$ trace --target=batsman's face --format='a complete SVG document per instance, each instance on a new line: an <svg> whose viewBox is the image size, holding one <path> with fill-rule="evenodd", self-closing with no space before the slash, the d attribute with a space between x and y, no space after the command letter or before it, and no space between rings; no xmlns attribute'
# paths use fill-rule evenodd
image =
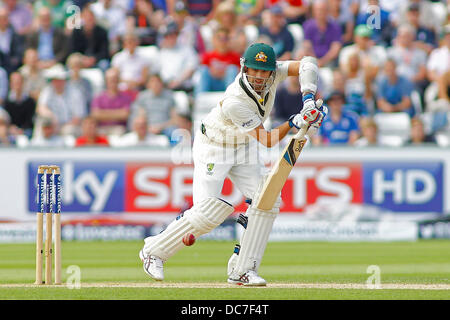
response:
<svg viewBox="0 0 450 320"><path fill-rule="evenodd" d="M248 68L246 73L247 75L247 79L250 84L253 88L255 92L260 93L264 90L266 84L270 77L272 73L272 71L261 70L259 69Z"/></svg>

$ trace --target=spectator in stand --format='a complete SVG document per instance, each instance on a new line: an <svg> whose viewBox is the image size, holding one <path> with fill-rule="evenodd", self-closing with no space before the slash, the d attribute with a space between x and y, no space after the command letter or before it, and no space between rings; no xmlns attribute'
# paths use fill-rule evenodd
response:
<svg viewBox="0 0 450 320"><path fill-rule="evenodd" d="M421 22L419 18L420 14L420 4L414 2L409 5L408 10L406 16L406 24L407 24L415 28L416 33L416 37L414 43L417 48L421 49L429 55L433 49L437 47L437 41L436 34L433 29L427 27L421 24Z"/></svg>
<svg viewBox="0 0 450 320"><path fill-rule="evenodd" d="M367 116L369 113L367 103L368 100L372 98L372 80L367 70L362 67L362 64L358 53L356 52L349 56L347 64L344 66L343 73L346 79L345 86L345 95L347 103L345 107L346 110L354 112L360 116Z"/></svg>
<svg viewBox="0 0 450 320"><path fill-rule="evenodd" d="M346 86L346 82L347 80L343 71L342 70L344 69L342 69L337 68L332 71L332 78L331 91L327 92L328 93L323 96L327 96L333 91L338 91L345 95Z"/></svg>
<svg viewBox="0 0 450 320"><path fill-rule="evenodd" d="M100 132L107 135L113 134L118 135L123 134L126 130L127 122L129 115L132 101L131 97L119 88L120 74L119 69L112 68L107 70L105 75L106 89L104 92L94 98L91 105L91 117L97 120Z"/></svg>
<svg viewBox="0 0 450 320"><path fill-rule="evenodd" d="M75 141L75 146L78 147L101 146L109 146L109 143L107 137L100 134L99 135L97 121L95 118L88 116L82 120L81 129L81 136L77 137Z"/></svg>
<svg viewBox="0 0 450 320"><path fill-rule="evenodd" d="M78 7L82 10L92 2L94 1L92 0L71 0L72 4L77 6Z"/></svg>
<svg viewBox="0 0 450 320"><path fill-rule="evenodd" d="M12 26L10 25L9 16L10 13L6 7L0 7L0 60L1 66L9 73L16 71L21 64L23 56L24 48L22 36L18 35Z"/></svg>
<svg viewBox="0 0 450 320"><path fill-rule="evenodd" d="M284 15L288 24L301 24L305 21L306 17L309 7L308 1L302 0L269 0L269 7L276 5L281 6Z"/></svg>
<svg viewBox="0 0 450 320"><path fill-rule="evenodd" d="M400 76L396 70L397 68L395 60L391 59L388 59L385 64L384 69L384 73L380 78L377 85L377 91L376 95L377 99L377 107L379 112L407 112L412 118L415 114L415 111L411 101L411 93L413 89L413 85L407 78Z"/></svg>
<svg viewBox="0 0 450 320"><path fill-rule="evenodd" d="M242 54L248 46L248 41L247 36L244 29L244 23L240 20L238 15L235 11L234 4L230 1L223 1L218 5L214 19L209 22L208 24L213 30L217 30L219 28L226 28L229 32L230 40L230 44L234 51L242 55ZM212 37L204 40L205 46L210 49L212 48ZM255 28L257 30L256 25ZM211 34L213 33L211 30Z"/></svg>
<svg viewBox="0 0 450 320"><path fill-rule="evenodd" d="M232 51L229 44L229 33L227 29L222 28L215 31L213 39L214 47L213 51L207 52L201 56L201 65L199 69L199 80L195 88L195 94L212 91L225 91L229 84L233 82L236 76L239 72L240 64L240 55Z"/></svg>
<svg viewBox="0 0 450 320"><path fill-rule="evenodd" d="M360 119L359 124L362 136L357 140L355 141L354 145L360 147L378 146L382 144L378 136L378 128L376 123L372 118L368 117L365 117Z"/></svg>
<svg viewBox="0 0 450 320"><path fill-rule="evenodd" d="M40 129L40 134L34 135L30 141L30 146L37 147L62 147L66 146L66 142L62 136L58 134L58 125L50 118L45 117L43 118L39 118L35 121L40 124L41 128Z"/></svg>
<svg viewBox="0 0 450 320"><path fill-rule="evenodd" d="M210 20L214 17L215 11L217 7L221 1L219 0L184 0L188 8L190 15L194 17L199 21L204 23ZM175 4L178 0L166 0L169 14L172 15L175 9Z"/></svg>
<svg viewBox="0 0 450 320"><path fill-rule="evenodd" d="M387 11L380 5L379 0L368 0L366 5L360 5L360 12L356 19L356 25L367 25L373 31L371 38L377 45L386 46L390 46L391 44L394 27L390 20L390 13ZM372 10L376 7L376 11Z"/></svg>
<svg viewBox="0 0 450 320"><path fill-rule="evenodd" d="M0 68L0 105L1 107L6 99L8 92L8 75L6 71L6 70L1 67Z"/></svg>
<svg viewBox="0 0 450 320"><path fill-rule="evenodd" d="M48 8L51 15L51 25L55 28L60 29L64 29L66 26L66 21L68 17L72 15L75 12L69 8L73 3L69 0L36 0L33 5L34 15L40 15L41 9L44 8Z"/></svg>
<svg viewBox="0 0 450 320"><path fill-rule="evenodd" d="M85 98L81 91L67 84L68 73L62 65L58 64L46 71L46 77L50 80L50 84L45 87L42 91L37 102L37 107L36 111L38 116L45 118L50 118L58 127L58 133L65 135L78 135L81 121L87 114L87 108ZM39 133L39 123L35 123L35 133Z"/></svg>
<svg viewBox="0 0 450 320"><path fill-rule="evenodd" d="M9 129L10 123L10 119L6 111L0 107L0 147L5 146L11 146L15 144L15 140L14 136L10 134Z"/></svg>
<svg viewBox="0 0 450 320"><path fill-rule="evenodd" d="M161 78L170 90L180 90L190 92L193 90L193 84L192 77L199 64L199 59L198 55L192 47L177 45L178 28L175 22L171 22L161 30L163 38L160 44L160 48L157 60L158 62L158 72Z"/></svg>
<svg viewBox="0 0 450 320"><path fill-rule="evenodd" d="M268 26L262 26L259 31L259 36L267 36L270 40L272 46L276 54L277 60L289 60L291 59L294 47L294 40L291 33L288 30L286 26L286 20L284 16L282 8L278 5L274 5L269 9L268 22Z"/></svg>
<svg viewBox="0 0 450 320"><path fill-rule="evenodd" d="M132 12L128 14L127 19L129 24L133 26L135 31L139 38L139 43L144 46L151 45L156 45L157 41L157 32L159 25L162 21L158 21L157 17L153 9L152 3L147 0L134 0L135 4Z"/></svg>
<svg viewBox="0 0 450 320"><path fill-rule="evenodd" d="M378 72L383 66L387 58L387 56L385 48L381 46L375 45L371 38L373 31L365 25L358 25L354 31L354 44L343 47L339 55L339 65L342 70L346 64L348 64L348 57L355 52L357 52L361 60L362 66L369 74L371 80L375 79Z"/></svg>
<svg viewBox="0 0 450 320"><path fill-rule="evenodd" d="M256 21L260 19L260 16L265 7L265 0L234 0L235 11L242 23L250 22L248 20L252 20Z"/></svg>
<svg viewBox="0 0 450 320"><path fill-rule="evenodd" d="M58 63L64 64L69 52L70 45L69 38L65 36L64 31L58 28L52 27L52 20L50 8L44 6L38 10L39 25L38 29L33 32L28 34L26 40L26 48L32 48L37 50L39 59L39 68L42 69L49 68Z"/></svg>
<svg viewBox="0 0 450 320"><path fill-rule="evenodd" d="M166 16L168 14L168 10L166 0L151 0L152 6L153 6L155 11L158 12L159 12L164 16Z"/></svg>
<svg viewBox="0 0 450 320"><path fill-rule="evenodd" d="M179 29L180 30L177 41L177 44L181 46L189 46L195 49L199 54L203 54L206 50L206 46L203 38L201 34L199 25L194 18L190 16L186 6L183 1L177 1L174 9L173 18Z"/></svg>
<svg viewBox="0 0 450 320"><path fill-rule="evenodd" d="M411 6L417 6L419 24L424 27L435 32L439 32L440 30L442 21L437 17L435 10L432 6L433 6L433 2L444 2L446 1L435 1L413 0L409 0L407 1L401 1L400 5L391 19L396 26L408 23L408 18L409 10ZM388 3L392 0L386 0Z"/></svg>
<svg viewBox="0 0 450 320"><path fill-rule="evenodd" d="M11 120L11 124L10 129L12 133L16 135L23 134L30 138L32 134L34 117L35 116L36 102L28 94L24 89L24 80L22 76L19 72L13 72L10 76L10 88L8 96L4 104L4 108L8 113Z"/></svg>
<svg viewBox="0 0 450 320"><path fill-rule="evenodd" d="M163 134L170 139L173 131L177 128L175 126L177 114L175 106L175 102L172 91L164 87L164 84L159 76L155 74L150 76L147 85L147 89L139 93L138 96L132 105L131 112L129 119L129 126L131 129L134 118L141 115L145 115L148 121L150 128L150 132L154 134Z"/></svg>
<svg viewBox="0 0 450 320"><path fill-rule="evenodd" d="M326 118L324 119L318 135L313 136L312 141L315 145L319 145L323 144L328 145L353 145L359 137L360 133L358 123L359 120L357 115L353 112L344 110L345 97L341 92L335 91L326 98L326 104L329 108L329 112Z"/></svg>
<svg viewBox="0 0 450 320"><path fill-rule="evenodd" d="M300 112L303 108L302 95L300 89L300 84L297 77L288 77L277 89L275 99L273 111L273 119L272 128L277 127L283 123L292 115Z"/></svg>
<svg viewBox="0 0 450 320"><path fill-rule="evenodd" d="M405 143L408 145L420 145L424 143L430 143L435 144L436 142L434 135L425 133L424 125L422 121L419 117L415 117L411 119L410 139Z"/></svg>
<svg viewBox="0 0 450 320"><path fill-rule="evenodd" d="M330 10L330 17L334 19L338 23L341 28L342 38L342 42L344 46L353 42L353 32L355 25L354 18L350 7L343 6L344 1L340 0L329 0Z"/></svg>
<svg viewBox="0 0 450 320"><path fill-rule="evenodd" d="M123 39L124 45L124 49L114 55L111 62L111 66L120 70L121 82L119 86L121 90L132 89L138 90L145 85L145 83L151 68L150 63L147 58L138 52L137 48L139 44L139 38L135 33L131 32L125 35Z"/></svg>
<svg viewBox="0 0 450 320"><path fill-rule="evenodd" d="M440 47L433 50L428 58L427 65L427 75L428 79L431 83L427 89L425 94L426 110L429 111L450 111L450 103L448 91L450 72L450 23L443 28L441 38Z"/></svg>
<svg viewBox="0 0 450 320"><path fill-rule="evenodd" d="M402 25L397 29L398 33L395 39L395 45L387 50L387 54L396 61L398 74L406 78L414 84L415 88L422 96L426 87L429 83L426 77L426 70L427 54L422 50L414 46L415 32L414 28L408 25Z"/></svg>
<svg viewBox="0 0 450 320"><path fill-rule="evenodd" d="M107 32L104 28L98 25L94 13L86 6L81 13L82 24L81 28L76 28L72 30L71 39L71 53L77 52L83 54L82 65L83 68L93 68L97 67L105 71L109 66L109 46Z"/></svg>
<svg viewBox="0 0 450 320"><path fill-rule="evenodd" d="M24 35L29 32L30 32L32 28L33 16L32 12L29 8L26 3L18 3L18 0L4 0L5 7L9 10L9 19L12 26L16 32L20 35Z"/></svg>
<svg viewBox="0 0 450 320"><path fill-rule="evenodd" d="M83 66L85 56L77 52L70 55L67 60L67 66L69 70L69 76L68 85L74 87L83 94L85 98L86 104L89 109L93 96L93 90L91 82L87 79L81 76L81 71L84 67Z"/></svg>
<svg viewBox="0 0 450 320"><path fill-rule="evenodd" d="M340 27L328 14L328 3L324 0L317 0L312 5L313 18L306 21L303 26L304 34L306 45L312 46L314 54L317 58L319 67L329 66L333 66L337 65L337 60L342 44L342 35Z"/></svg>
<svg viewBox="0 0 450 320"><path fill-rule="evenodd" d="M42 71L39 67L39 59L37 50L30 48L25 51L24 56L23 65L17 71L23 76L24 82L24 91L32 98L36 101L38 100L41 90L45 87L47 83Z"/></svg>
<svg viewBox="0 0 450 320"><path fill-rule="evenodd" d="M183 134L183 139L186 138L186 142L190 140L192 142L193 142L194 136L192 133L192 118L190 114L183 113L179 113L176 117L175 126L177 127L178 131L182 131L186 134ZM173 139L172 144L180 143L185 141L175 139Z"/></svg>
<svg viewBox="0 0 450 320"><path fill-rule="evenodd" d="M126 29L126 25L124 22L126 19L126 11L122 7L118 6L114 0L98 0L98 1L91 3L89 7L93 11L100 26L102 26L108 32L109 48L109 55L111 56L119 51L120 45L120 41L121 37L125 34Z"/></svg>
<svg viewBox="0 0 450 320"><path fill-rule="evenodd" d="M158 135L151 133L149 128L147 119L145 115L141 115L133 119L132 124L132 131L123 135L119 140L115 146L121 147L136 146L146 146L167 147L170 145L167 137L163 135Z"/></svg>

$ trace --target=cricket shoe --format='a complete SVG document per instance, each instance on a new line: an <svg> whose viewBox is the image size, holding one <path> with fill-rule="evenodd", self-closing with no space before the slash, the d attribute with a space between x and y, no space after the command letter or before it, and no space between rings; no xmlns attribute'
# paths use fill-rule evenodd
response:
<svg viewBox="0 0 450 320"><path fill-rule="evenodd" d="M250 286L266 286L267 283L266 280L259 276L255 271L251 270L247 271L247 272L240 276L233 275L228 278L228 283L237 285Z"/></svg>
<svg viewBox="0 0 450 320"><path fill-rule="evenodd" d="M163 261L159 258L155 256L151 255L145 255L144 251L142 249L139 253L140 258L143 263L143 268L146 273L153 279L158 281L162 281L164 278L163 265Z"/></svg>

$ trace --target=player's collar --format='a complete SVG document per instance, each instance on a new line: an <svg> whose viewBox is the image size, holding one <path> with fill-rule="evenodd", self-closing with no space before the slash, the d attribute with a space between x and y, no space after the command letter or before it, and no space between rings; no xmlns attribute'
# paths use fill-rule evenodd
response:
<svg viewBox="0 0 450 320"><path fill-rule="evenodd" d="M264 99L261 98L251 87L247 80L241 72L241 76L239 78L239 84L240 86L244 91L256 104L258 108L258 111L263 118L265 114L265 110L261 107L264 106L267 100L269 93L268 91Z"/></svg>

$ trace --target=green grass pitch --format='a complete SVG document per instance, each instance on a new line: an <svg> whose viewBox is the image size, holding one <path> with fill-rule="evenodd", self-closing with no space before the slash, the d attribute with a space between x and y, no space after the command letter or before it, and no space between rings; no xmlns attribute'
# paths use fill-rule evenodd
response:
<svg viewBox="0 0 450 320"><path fill-rule="evenodd" d="M0 244L0 299L109 299L220 300L224 299L239 300L360 299L450 299L450 241L432 240L412 242L362 243L303 242L269 243L259 272L270 284L265 288L234 287L226 283L226 265L235 243L200 240L194 245L183 249L165 264L165 282L155 282L144 273L137 253L143 245L143 241L105 242L63 242L62 249L63 271L63 286L33 286L35 271L35 244ZM380 268L381 289L368 289L365 284L368 278L367 267L374 264ZM68 267L73 265L79 267L81 279L81 288L70 289L67 283L71 276Z"/></svg>

